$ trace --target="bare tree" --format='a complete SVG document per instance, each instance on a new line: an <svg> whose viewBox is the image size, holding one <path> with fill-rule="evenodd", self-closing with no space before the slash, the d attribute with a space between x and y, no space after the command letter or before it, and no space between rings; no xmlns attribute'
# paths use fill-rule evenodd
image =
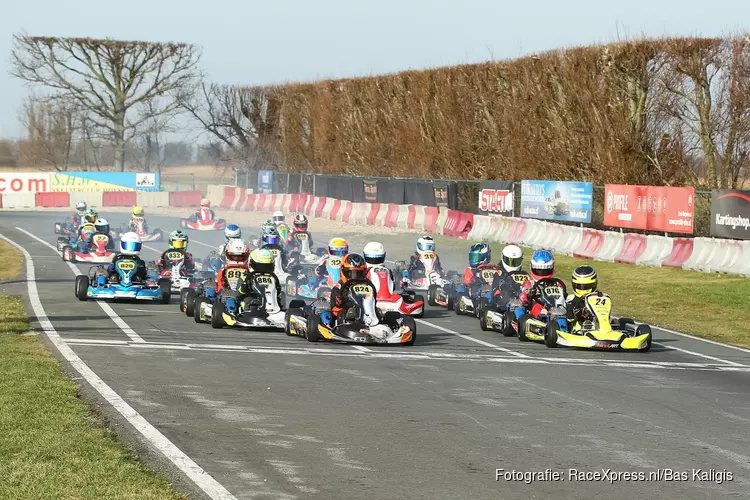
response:
<svg viewBox="0 0 750 500"><path fill-rule="evenodd" d="M79 112L75 102L69 100L46 97L28 97L22 107L20 119L27 132L27 139L24 143L22 154L25 163L31 165L42 165L54 168L59 171L67 171L71 160L79 116Z"/></svg>
<svg viewBox="0 0 750 500"><path fill-rule="evenodd" d="M76 101L82 108L90 113L90 118L96 126L108 131L115 150L115 162L120 171L124 170L126 144L131 140L145 122L154 117L174 113L191 94L198 74L197 66L200 56L199 50L192 45L181 43L157 43L137 41L119 41L107 39L36 37L24 35L14 35L12 53L13 75L27 82L52 88Z"/></svg>

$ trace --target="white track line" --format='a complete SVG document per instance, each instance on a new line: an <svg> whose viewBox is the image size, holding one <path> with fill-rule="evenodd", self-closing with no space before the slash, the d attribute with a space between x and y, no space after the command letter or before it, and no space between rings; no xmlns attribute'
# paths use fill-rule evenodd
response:
<svg viewBox="0 0 750 500"><path fill-rule="evenodd" d="M38 321L47 336L60 353L81 376L139 432L154 447L158 450L176 466L200 488L203 492L213 500L238 500L234 496L151 424L110 387L92 370L85 363L66 343L55 330L43 307L38 293L33 260L29 253L20 245L0 234L0 238L17 248L23 253L26 260L26 275L29 299Z"/></svg>
<svg viewBox="0 0 750 500"><path fill-rule="evenodd" d="M508 353L519 358L531 358L531 356L506 348L475 338L435 324L422 319L414 319L418 322L444 332L449 333L484 346Z"/></svg>
<svg viewBox="0 0 750 500"><path fill-rule="evenodd" d="M95 301L100 307L120 329L125 334L134 342L144 343L145 341L119 317L109 304L101 301ZM51 244L31 233L19 227L15 228L28 236L43 244L51 249L59 255L62 255L55 246ZM70 262L66 262L76 277L78 275L83 274L77 266Z"/></svg>
<svg viewBox="0 0 750 500"><path fill-rule="evenodd" d="M703 354L697 352L684 349L660 343L656 342L652 342L652 344L667 349L673 350L687 354L720 362L728 365L741 367L746 365L712 356Z"/></svg>

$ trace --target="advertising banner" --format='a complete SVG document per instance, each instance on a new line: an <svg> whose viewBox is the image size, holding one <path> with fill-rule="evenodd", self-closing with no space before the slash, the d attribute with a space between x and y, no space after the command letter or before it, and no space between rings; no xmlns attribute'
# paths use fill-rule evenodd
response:
<svg viewBox="0 0 750 500"><path fill-rule="evenodd" d="M29 193L46 192L50 191L50 173L46 172L33 173L23 172L0 172L0 193Z"/></svg>
<svg viewBox="0 0 750 500"><path fill-rule="evenodd" d="M258 173L258 193L267 194L273 194L274 172L269 170L259 170Z"/></svg>
<svg viewBox="0 0 750 500"><path fill-rule="evenodd" d="M692 234L694 229L694 187L680 187L621 185L606 184L605 189L605 199L604 224L608 226L655 231Z"/></svg>
<svg viewBox="0 0 750 500"><path fill-rule="evenodd" d="M377 180L363 180L364 190L364 196L365 202L376 203L378 198L377 194L378 194L377 184Z"/></svg>
<svg viewBox="0 0 750 500"><path fill-rule="evenodd" d="M521 184L521 217L528 218L564 221L584 223L590 223L593 203L593 184L585 182L523 180Z"/></svg>
<svg viewBox="0 0 750 500"><path fill-rule="evenodd" d="M480 183L478 195L478 210L481 215L497 215L512 216L514 208L514 203L513 182L497 180L487 180Z"/></svg>
<svg viewBox="0 0 750 500"><path fill-rule="evenodd" d="M450 206L449 201L449 183L433 183L433 187L435 200L435 206L440 207L444 207L448 208Z"/></svg>
<svg viewBox="0 0 750 500"><path fill-rule="evenodd" d="M710 232L712 236L724 238L737 239L750 239L750 191L732 190L712 190L711 203L711 221Z"/></svg>
<svg viewBox="0 0 750 500"><path fill-rule="evenodd" d="M119 172L55 172L50 174L50 192L69 192L73 191L88 192L123 191L160 191L160 178L159 173Z"/></svg>

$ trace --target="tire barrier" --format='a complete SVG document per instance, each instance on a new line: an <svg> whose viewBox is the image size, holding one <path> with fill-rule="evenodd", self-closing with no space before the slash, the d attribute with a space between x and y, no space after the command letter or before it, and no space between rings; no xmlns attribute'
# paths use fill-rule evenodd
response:
<svg viewBox="0 0 750 500"><path fill-rule="evenodd" d="M102 193L102 206L107 207L131 207L137 205L137 193L134 191L123 191L121 192L106 192Z"/></svg>
<svg viewBox="0 0 750 500"><path fill-rule="evenodd" d="M677 268L682 268L684 263L689 259L693 251L693 240L689 238L674 238L670 254L662 262L662 267Z"/></svg>
<svg viewBox="0 0 750 500"><path fill-rule="evenodd" d="M70 204L70 192L41 192L39 193L35 193L35 207L56 208L63 208L61 207L69 208Z"/></svg>

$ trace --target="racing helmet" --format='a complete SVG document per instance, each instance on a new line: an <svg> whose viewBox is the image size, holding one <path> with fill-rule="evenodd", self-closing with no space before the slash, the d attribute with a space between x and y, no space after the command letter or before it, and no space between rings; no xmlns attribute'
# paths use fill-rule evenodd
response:
<svg viewBox="0 0 750 500"><path fill-rule="evenodd" d="M366 279L368 269L364 258L358 254L348 254L343 257L341 265L341 282L344 283L351 280L362 280Z"/></svg>
<svg viewBox="0 0 750 500"><path fill-rule="evenodd" d="M145 211L143 207L139 206L135 206L132 210L132 216L135 217L144 217L145 213Z"/></svg>
<svg viewBox="0 0 750 500"><path fill-rule="evenodd" d="M384 264L386 257L386 251L384 247L381 243L377 242L370 242L364 247L363 252L365 261L369 265L375 265Z"/></svg>
<svg viewBox="0 0 750 500"><path fill-rule="evenodd" d="M273 273L275 269L275 263L273 254L268 249L255 249L250 255L250 266L254 272L265 273Z"/></svg>
<svg viewBox="0 0 750 500"><path fill-rule="evenodd" d="M203 208L210 208L211 205L209 200L206 198L204 198L200 200L200 206Z"/></svg>
<svg viewBox="0 0 750 500"><path fill-rule="evenodd" d="M109 235L110 231L110 225L107 220L102 218L98 218L95 222L94 224L96 232L103 233Z"/></svg>
<svg viewBox="0 0 750 500"><path fill-rule="evenodd" d="M264 234L276 229L276 223L272 220L268 220L264 221L262 225L262 231Z"/></svg>
<svg viewBox="0 0 750 500"><path fill-rule="evenodd" d="M280 236L278 231L274 230L264 234L262 237L263 244L275 245L279 245L281 240Z"/></svg>
<svg viewBox="0 0 750 500"><path fill-rule="evenodd" d="M349 251L348 243L342 238L335 237L329 241L328 250L329 255L332 256L342 257L346 255Z"/></svg>
<svg viewBox="0 0 750 500"><path fill-rule="evenodd" d="M277 230L280 236L283 240L286 240L288 236L290 230L288 225L284 222L279 222L277 226Z"/></svg>
<svg viewBox="0 0 750 500"><path fill-rule="evenodd" d="M84 217L86 221L92 224L94 224L98 218L98 213L96 210L92 209L88 209L85 213Z"/></svg>
<svg viewBox="0 0 750 500"><path fill-rule="evenodd" d="M83 215L87 209L87 204L85 201L81 200L76 203L76 210L79 214Z"/></svg>
<svg viewBox="0 0 750 500"><path fill-rule="evenodd" d="M582 297L592 292L598 291L598 278L596 270L591 266L585 265L575 268L572 275L572 286L574 293L577 297Z"/></svg>
<svg viewBox="0 0 750 500"><path fill-rule="evenodd" d="M189 238L187 234L183 231L178 229L170 233L169 238L169 244L171 248L184 250L187 249Z"/></svg>
<svg viewBox="0 0 750 500"><path fill-rule="evenodd" d="M521 269L523 260L523 253L520 247L516 245L508 245L503 248L500 263L506 272L517 271Z"/></svg>
<svg viewBox="0 0 750 500"><path fill-rule="evenodd" d="M231 239L241 238L241 230L239 226L235 224L230 224L226 226L224 232L226 241L229 241Z"/></svg>
<svg viewBox="0 0 750 500"><path fill-rule="evenodd" d="M240 264L244 264L247 262L250 252L249 246L241 239L232 239L226 244L225 254L228 263Z"/></svg>
<svg viewBox="0 0 750 500"><path fill-rule="evenodd" d="M273 221L277 223L285 221L285 217L282 211L275 211L272 216Z"/></svg>
<svg viewBox="0 0 750 500"><path fill-rule="evenodd" d="M491 260L491 247L486 243L476 243L471 246L469 253L469 264L471 268L476 268L480 265L489 263Z"/></svg>
<svg viewBox="0 0 750 500"><path fill-rule="evenodd" d="M545 249L535 250L532 255L530 265L530 274L534 280L551 277L554 275L554 269L555 261L551 251Z"/></svg>
<svg viewBox="0 0 750 500"><path fill-rule="evenodd" d="M434 239L430 236L426 235L418 239L416 247L417 248L417 252L421 254L427 252L435 252L436 246Z"/></svg>
<svg viewBox="0 0 750 500"><path fill-rule="evenodd" d="M142 246L141 238L134 232L130 232L123 234L120 238L120 253L124 255L132 256L136 256L140 253Z"/></svg>
<svg viewBox="0 0 750 500"><path fill-rule="evenodd" d="M295 216L293 223L295 230L300 231L306 231L308 228L308 219L305 214L300 213Z"/></svg>

